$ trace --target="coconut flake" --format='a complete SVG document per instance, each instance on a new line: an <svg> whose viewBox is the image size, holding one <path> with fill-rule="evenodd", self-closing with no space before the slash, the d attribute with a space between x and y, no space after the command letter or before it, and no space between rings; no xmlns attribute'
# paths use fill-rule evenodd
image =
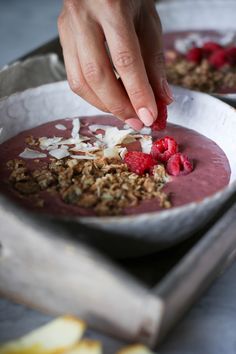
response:
<svg viewBox="0 0 236 354"><path fill-rule="evenodd" d="M73 118L72 125L73 126L71 134L72 138L76 139L78 137L80 128L80 122L78 118L75 118L74 120Z"/></svg>
<svg viewBox="0 0 236 354"><path fill-rule="evenodd" d="M132 130L119 130L118 128L114 127L113 127L106 130L105 135L103 138L103 142L108 146L106 147L113 147L120 144L130 135L131 131Z"/></svg>
<svg viewBox="0 0 236 354"><path fill-rule="evenodd" d="M124 129L128 130L127 129L131 130L130 131L130 134L147 134L147 135L151 134L152 129L149 127L144 127L140 130L137 133L137 131L130 128L128 124L125 124L124 127Z"/></svg>
<svg viewBox="0 0 236 354"><path fill-rule="evenodd" d="M95 141L94 144L95 147L101 148L103 145L104 144L100 141Z"/></svg>
<svg viewBox="0 0 236 354"><path fill-rule="evenodd" d="M40 139L39 137L40 147L43 151L44 150L48 149L51 145L51 147L57 145L58 145L58 143L64 138L60 137L52 137L54 138L41 137Z"/></svg>
<svg viewBox="0 0 236 354"><path fill-rule="evenodd" d="M130 132L131 130L133 134L134 133L137 131L133 129L127 124L124 124L124 125L123 129L128 130L129 128Z"/></svg>
<svg viewBox="0 0 236 354"><path fill-rule="evenodd" d="M144 127L138 132L141 134L146 135L150 135L152 131L153 130L149 127Z"/></svg>
<svg viewBox="0 0 236 354"><path fill-rule="evenodd" d="M218 40L218 44L219 42L222 46L226 46L235 43L236 37L236 36L235 32L227 32L219 39Z"/></svg>
<svg viewBox="0 0 236 354"><path fill-rule="evenodd" d="M50 146L45 150L49 151L57 149L59 146L60 145L53 145L51 146Z"/></svg>
<svg viewBox="0 0 236 354"><path fill-rule="evenodd" d="M70 154L67 149L63 148L59 148L57 149L52 150L48 153L52 156L57 159L61 159L66 157L70 155Z"/></svg>
<svg viewBox="0 0 236 354"><path fill-rule="evenodd" d="M107 148L103 150L103 156L106 158L115 158L120 157L119 152L119 151L118 147L114 146L116 147Z"/></svg>
<svg viewBox="0 0 236 354"><path fill-rule="evenodd" d="M86 137L80 137L78 134L76 138L71 138L63 140L58 143L60 146L60 144L69 145L76 145L82 143L80 142L84 142L90 140L90 138Z"/></svg>
<svg viewBox="0 0 236 354"><path fill-rule="evenodd" d="M69 139L62 140L58 145L74 145L80 143L80 139L69 138Z"/></svg>
<svg viewBox="0 0 236 354"><path fill-rule="evenodd" d="M100 141L100 142L103 141L103 135L102 134L99 134L95 135L96 139Z"/></svg>
<svg viewBox="0 0 236 354"><path fill-rule="evenodd" d="M47 156L46 154L39 151L34 150L27 148L25 148L23 152L18 155L22 158L29 159L46 158Z"/></svg>
<svg viewBox="0 0 236 354"><path fill-rule="evenodd" d="M119 153L120 156L122 160L123 160L125 156L128 151L126 147L122 147L118 149Z"/></svg>
<svg viewBox="0 0 236 354"><path fill-rule="evenodd" d="M68 151L69 147L70 146L64 145L62 145L59 147L60 144L56 144L58 145L52 145L47 148L47 151L55 150L59 148L63 149L67 149Z"/></svg>
<svg viewBox="0 0 236 354"><path fill-rule="evenodd" d="M67 127L65 125L61 124L56 124L55 127L56 129L61 130L67 130Z"/></svg>
<svg viewBox="0 0 236 354"><path fill-rule="evenodd" d="M89 130L92 132L96 132L97 130L101 130L106 131L108 129L113 128L113 126L109 125L93 124L89 126Z"/></svg>
<svg viewBox="0 0 236 354"><path fill-rule="evenodd" d="M81 144L82 145L74 146L76 147L70 149L70 151L81 152L86 152L95 151L99 150L99 148L95 146L84 146Z"/></svg>
<svg viewBox="0 0 236 354"><path fill-rule="evenodd" d="M142 147L142 152L149 154L151 152L152 144L152 137L150 136L144 136L140 139L141 149Z"/></svg>
<svg viewBox="0 0 236 354"><path fill-rule="evenodd" d="M92 155L71 155L70 157L74 159L81 160L93 160L97 158L96 156Z"/></svg>
<svg viewBox="0 0 236 354"><path fill-rule="evenodd" d="M3 130L3 127L1 127L0 130L0 136Z"/></svg>
<svg viewBox="0 0 236 354"><path fill-rule="evenodd" d="M60 142L58 145L74 145L80 143L80 139L69 138L61 141Z"/></svg>
<svg viewBox="0 0 236 354"><path fill-rule="evenodd" d="M180 53L185 54L189 51L188 50L195 46L197 46L200 40L201 40L201 36L199 34L195 33L191 33L191 34L187 36L184 38L179 38L175 40L174 46L176 50Z"/></svg>

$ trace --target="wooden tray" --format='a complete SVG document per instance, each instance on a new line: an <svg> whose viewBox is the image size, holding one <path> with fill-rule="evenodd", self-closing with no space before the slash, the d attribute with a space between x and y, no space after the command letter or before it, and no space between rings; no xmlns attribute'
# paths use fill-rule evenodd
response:
<svg viewBox="0 0 236 354"><path fill-rule="evenodd" d="M116 261L112 260L106 255L101 255L70 237L58 229L55 236L55 231L49 223L45 229L38 225L38 220L11 205L7 199L0 215L1 266L0 271L0 288L3 295L50 313L58 313L71 312L82 315L94 327L123 339L141 341L153 346L160 342L178 320L200 295L234 258L236 247L236 196L232 196L214 219L199 232L191 235L189 240L171 249L146 257ZM33 55L52 52L61 53L58 40L55 39L20 59L28 58ZM9 232L11 221L18 222L19 235L22 230L20 245L18 236L14 232L9 238ZM88 281L89 277L91 285L91 293L88 293ZM18 215L17 219L13 211Z"/></svg>

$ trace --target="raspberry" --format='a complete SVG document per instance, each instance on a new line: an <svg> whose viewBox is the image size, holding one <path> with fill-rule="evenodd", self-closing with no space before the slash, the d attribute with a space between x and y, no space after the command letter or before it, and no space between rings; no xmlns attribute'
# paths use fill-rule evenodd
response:
<svg viewBox="0 0 236 354"><path fill-rule="evenodd" d="M168 174L175 176L182 175L186 175L193 171L193 166L191 162L189 160L187 156L182 154L183 153L176 153L175 155L171 156L167 163L167 167L166 167Z"/></svg>
<svg viewBox="0 0 236 354"><path fill-rule="evenodd" d="M158 115L158 116L156 120L152 125L151 127L153 131L158 131L162 130L166 128L167 114L167 106L163 101L159 100L157 101Z"/></svg>
<svg viewBox="0 0 236 354"><path fill-rule="evenodd" d="M171 156L177 153L178 149L178 145L176 141L171 137L165 136L167 137L165 137L154 142L152 146L151 153L154 159L161 162L167 162Z"/></svg>
<svg viewBox="0 0 236 354"><path fill-rule="evenodd" d="M187 52L186 57L187 60L195 63L200 63L202 59L203 55L203 50L201 48L195 47L191 49Z"/></svg>
<svg viewBox="0 0 236 354"><path fill-rule="evenodd" d="M236 47L229 47L231 48L227 48L225 51L227 59L230 65L236 65Z"/></svg>
<svg viewBox="0 0 236 354"><path fill-rule="evenodd" d="M220 49L216 51L212 53L213 54L209 57L209 61L212 66L217 69L219 69L224 66L228 62L226 54L226 51L224 49Z"/></svg>
<svg viewBox="0 0 236 354"><path fill-rule="evenodd" d="M127 165L130 171L131 171L139 175L143 175L145 173L150 173L152 170L155 164L156 164L153 158L150 154L147 154L142 152L134 151L130 151L132 152L127 152L124 158L124 161Z"/></svg>
<svg viewBox="0 0 236 354"><path fill-rule="evenodd" d="M215 42L213 42L209 41L209 42L204 43L203 48L202 46L203 52L205 57L209 57L212 53L218 50L222 49L222 46Z"/></svg>

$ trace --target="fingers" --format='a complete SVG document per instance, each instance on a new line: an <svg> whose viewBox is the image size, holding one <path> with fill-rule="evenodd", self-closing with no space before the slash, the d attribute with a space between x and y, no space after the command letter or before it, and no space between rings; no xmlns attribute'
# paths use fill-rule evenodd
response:
<svg viewBox="0 0 236 354"><path fill-rule="evenodd" d="M78 52L82 72L84 77L91 89L95 92L98 97L105 105L108 110L117 117L122 120L133 119L129 122L134 123L134 118L138 119L133 108L124 89L118 80L117 80L112 68L105 46L105 39L100 29L96 23L90 23L90 26L86 26L86 31L82 30L76 30L77 33L76 44L78 48L84 48ZM79 25L83 27L82 23Z"/></svg>
<svg viewBox="0 0 236 354"><path fill-rule="evenodd" d="M96 7L92 1L66 1L67 25L59 26L59 31L63 49L69 84L75 92L100 109L111 112L120 119L124 120L135 129L141 129L143 123L147 126L151 126L158 116L156 98L162 98L167 104L172 101L171 92L165 78L165 69L162 48L160 23L153 4L152 0L141 2L106 1L102 2L96 2ZM105 39L108 45L113 64L120 77L121 83L115 76L105 46ZM136 17L138 24L141 18L146 14L141 30L137 35L134 24Z"/></svg>
<svg viewBox="0 0 236 354"><path fill-rule="evenodd" d="M58 24L58 28L60 37L61 44L63 49L63 55L67 74L68 82L73 92L74 92L99 109L103 111L109 111L106 107L89 86L85 79L83 74L81 68L77 51L77 47L74 38L74 36L71 31L69 26L66 24L62 18L59 18Z"/></svg>
<svg viewBox="0 0 236 354"><path fill-rule="evenodd" d="M91 23L84 29L81 20L79 27L77 22L73 21L72 26L59 26L60 39L63 48L63 52L69 85L73 91L98 108L104 111L110 112L117 117L124 121L134 129L139 130L143 127L143 123L138 118L120 81L117 80L113 70L105 48L104 39L101 32L98 27ZM75 34L70 28L74 28Z"/></svg>
<svg viewBox="0 0 236 354"><path fill-rule="evenodd" d="M143 16L148 15L149 17L148 21L142 21L142 28L138 29L138 31L140 42L142 54L145 64L146 69L155 97L164 100L166 104L170 104L173 100L173 96L170 88L166 79L165 64L162 41L162 33L160 21L158 15L155 10L151 12L149 8L148 14L143 13Z"/></svg>
<svg viewBox="0 0 236 354"><path fill-rule="evenodd" d="M157 116L157 110L155 98L147 76L139 45L138 39L132 22L117 14L113 21L112 27L110 22L106 21L102 24L104 32L112 58L113 63L122 81L133 108L140 119L146 126L150 126L155 120Z"/></svg>

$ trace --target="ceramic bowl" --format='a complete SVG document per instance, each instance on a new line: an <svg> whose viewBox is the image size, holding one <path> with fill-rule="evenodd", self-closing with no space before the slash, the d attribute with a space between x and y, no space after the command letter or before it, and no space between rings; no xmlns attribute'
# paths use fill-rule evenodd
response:
<svg viewBox="0 0 236 354"><path fill-rule="evenodd" d="M227 187L215 194L197 203L192 203L184 206L158 212L146 213L134 216L98 217L87 217L67 218L63 220L69 229L73 225L74 235L80 237L81 224L94 228L92 232L88 232L86 238L90 242L110 253L117 255L128 256L139 255L153 252L180 242L196 231L212 218L224 202L236 189L236 145L235 141L236 123L236 113L233 108L215 98L205 94L194 92L181 88L173 87L175 102L169 107L169 121L195 130L215 141L225 152L229 160L232 172L230 183ZM99 114L101 112L87 103L79 97L72 93L66 81L42 86L10 96L0 101L0 126L2 130L0 137L0 143L22 131L44 123L61 118Z"/></svg>
<svg viewBox="0 0 236 354"><path fill-rule="evenodd" d="M160 16L162 23L164 35L164 42L166 37L169 42L171 35L179 38L185 37L184 33L199 33L205 36L214 38L223 37L231 35L236 35L236 22L235 20L236 4L235 0L207 0L209 1L201 0L196 1L192 0L172 0L168 1L159 2L156 7ZM236 92L222 94L217 92L213 95L233 105L236 106Z"/></svg>

